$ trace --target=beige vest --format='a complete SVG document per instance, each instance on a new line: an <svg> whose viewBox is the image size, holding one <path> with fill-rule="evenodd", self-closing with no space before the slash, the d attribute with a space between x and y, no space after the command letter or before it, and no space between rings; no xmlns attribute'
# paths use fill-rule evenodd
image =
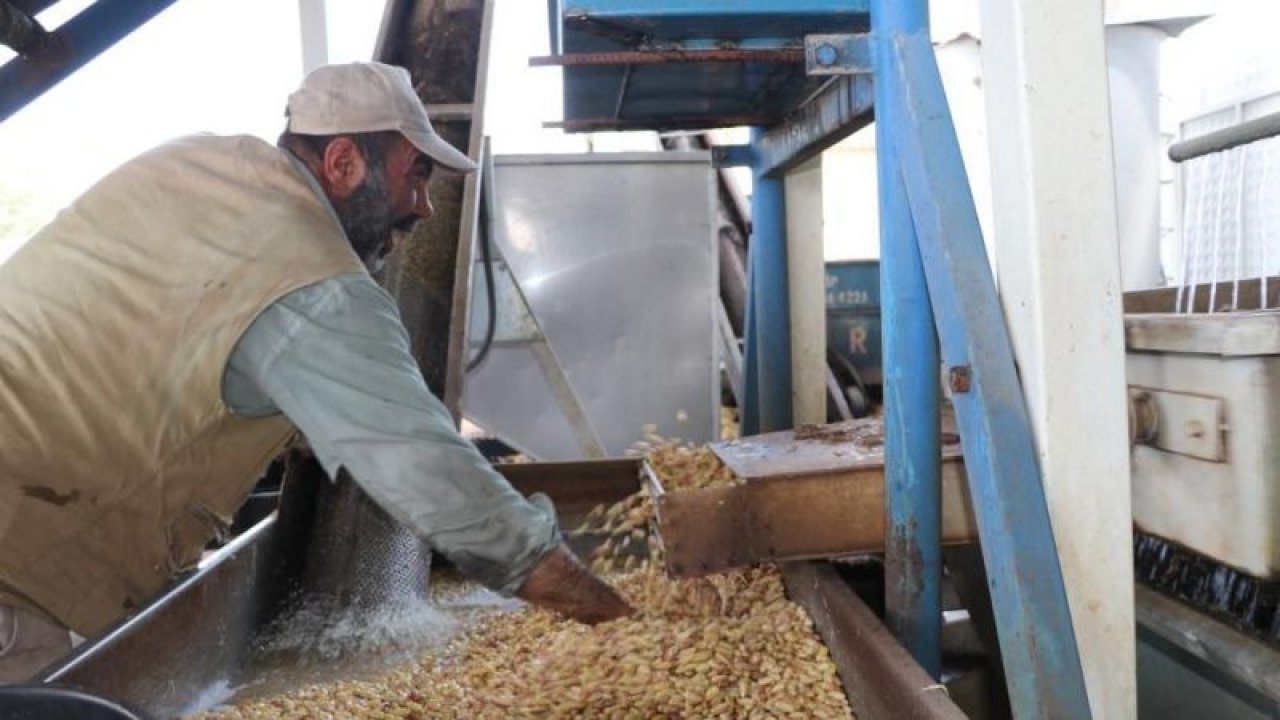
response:
<svg viewBox="0 0 1280 720"><path fill-rule="evenodd" d="M131 161L95 185L0 268L0 600L43 611L82 635L92 636L155 594L177 571L194 565L207 541L227 524L263 469L294 429L283 415L253 420L234 418L222 402L221 379L232 348L254 318L281 295L338 274L364 271L334 216L283 151L254 138L198 136L172 142Z"/></svg>

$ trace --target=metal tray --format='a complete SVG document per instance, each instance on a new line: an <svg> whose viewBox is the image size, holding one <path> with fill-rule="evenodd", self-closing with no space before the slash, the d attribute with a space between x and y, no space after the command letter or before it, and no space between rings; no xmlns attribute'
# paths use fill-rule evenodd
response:
<svg viewBox="0 0 1280 720"><path fill-rule="evenodd" d="M766 561L784 561L883 552L886 528L882 421L878 417L820 426L811 426L710 445L739 480L738 484L689 490L669 491L646 462L643 478L655 500L659 538L664 548L668 573L689 578ZM950 545L971 542L977 538L977 528L969 498L958 441L953 434L944 434L942 477L943 542Z"/></svg>

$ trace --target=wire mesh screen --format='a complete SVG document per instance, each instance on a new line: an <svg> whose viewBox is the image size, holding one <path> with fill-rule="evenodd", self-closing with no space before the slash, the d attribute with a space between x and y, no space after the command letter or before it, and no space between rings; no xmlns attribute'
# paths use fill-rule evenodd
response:
<svg viewBox="0 0 1280 720"><path fill-rule="evenodd" d="M1272 138L1185 161L1181 168L1183 182L1181 256L1175 275L1179 289L1176 312L1190 312L1192 291L1196 286L1212 286L1208 312L1231 311L1239 305L1239 280L1256 277L1266 278L1280 273L1280 213L1276 200L1280 198L1280 138ZM1195 136L1233 123L1227 122L1211 123L1218 118L1210 117L1196 129ZM1231 290L1221 291L1214 283L1232 282Z"/></svg>

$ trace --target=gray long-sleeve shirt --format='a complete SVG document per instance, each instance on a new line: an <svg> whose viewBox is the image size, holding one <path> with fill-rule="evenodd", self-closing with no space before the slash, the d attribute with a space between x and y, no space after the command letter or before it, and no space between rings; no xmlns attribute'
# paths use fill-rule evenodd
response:
<svg viewBox="0 0 1280 720"><path fill-rule="evenodd" d="M332 479L344 466L362 488L397 520L407 526L476 580L508 596L518 590L535 562L560 539L550 507L526 501L497 474L471 444L459 435L446 408L428 389L411 354L409 340L393 299L364 272L336 276L284 296L259 315L235 347L223 377L223 397L234 413L254 417L283 412L305 434L315 454Z"/></svg>

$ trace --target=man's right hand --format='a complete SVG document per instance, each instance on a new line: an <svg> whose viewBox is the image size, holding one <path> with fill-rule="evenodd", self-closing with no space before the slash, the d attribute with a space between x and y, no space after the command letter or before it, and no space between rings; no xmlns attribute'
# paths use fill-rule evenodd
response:
<svg viewBox="0 0 1280 720"><path fill-rule="evenodd" d="M563 542L542 556L534 567L517 593L518 597L533 604L553 610L580 622L594 624L629 616L635 611L613 588L590 572L573 554Z"/></svg>

